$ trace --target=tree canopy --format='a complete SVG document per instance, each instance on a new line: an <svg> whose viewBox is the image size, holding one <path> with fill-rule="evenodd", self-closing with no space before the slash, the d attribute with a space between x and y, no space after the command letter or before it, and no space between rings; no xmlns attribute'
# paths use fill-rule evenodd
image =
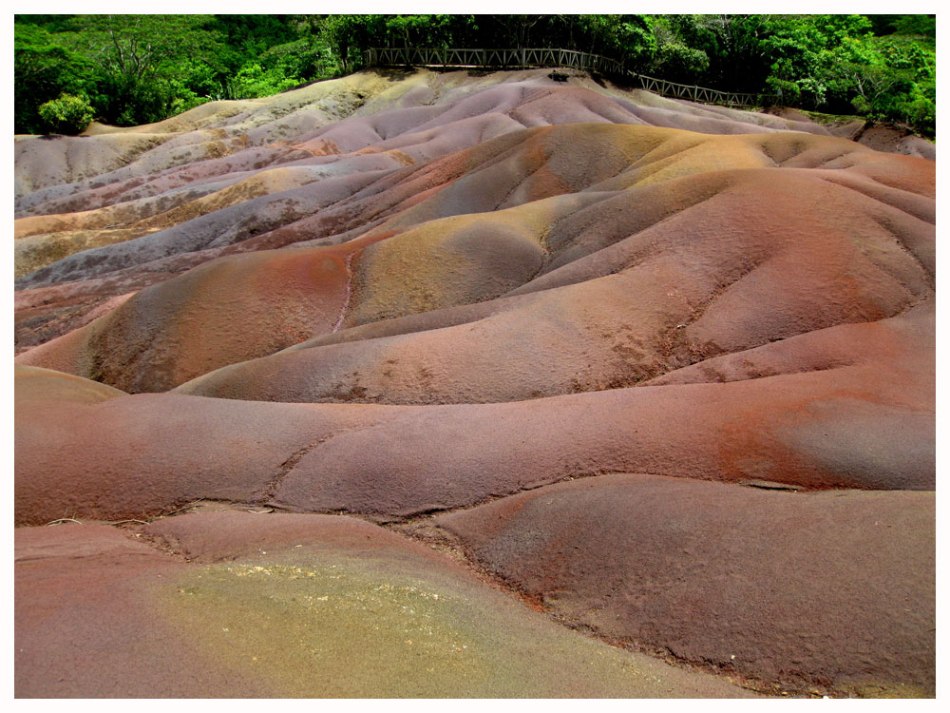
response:
<svg viewBox="0 0 950 713"><path fill-rule="evenodd" d="M83 101L98 120L119 125L133 125L160 120L212 99L261 97L314 81L339 76L360 69L364 49L376 46L456 47L471 48L548 46L592 52L620 60L633 72L730 91L780 93L784 104L831 113L855 113L874 119L902 122L931 137L935 130L935 17L927 15L670 15L18 15L15 19L15 131L35 133L54 130L39 108L62 97Z"/></svg>

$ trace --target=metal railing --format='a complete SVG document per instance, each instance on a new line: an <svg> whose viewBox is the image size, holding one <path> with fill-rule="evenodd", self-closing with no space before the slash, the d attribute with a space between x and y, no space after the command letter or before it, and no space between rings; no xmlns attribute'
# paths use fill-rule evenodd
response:
<svg viewBox="0 0 950 713"><path fill-rule="evenodd" d="M552 48L483 49L390 47L368 49L363 54L364 67L390 67L409 66L448 69L497 69L506 70L545 67L572 69L623 78L647 90L661 95L703 103L742 107L765 106L779 99L774 95L727 92L694 85L681 84L636 73L626 69L621 61L590 53Z"/></svg>

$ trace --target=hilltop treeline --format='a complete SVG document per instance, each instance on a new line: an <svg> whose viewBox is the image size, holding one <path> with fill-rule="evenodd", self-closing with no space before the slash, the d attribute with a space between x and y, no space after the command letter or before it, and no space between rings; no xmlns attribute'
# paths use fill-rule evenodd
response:
<svg viewBox="0 0 950 713"><path fill-rule="evenodd" d="M623 61L633 71L675 81L740 92L781 94L783 104L832 113L855 114L907 124L931 137L935 129L935 17L927 15L242 15L18 15L15 19L15 129L18 133L77 132L92 118L121 126L157 121L210 100L259 97L360 69L364 49L374 46L461 47L557 47L592 52Z"/></svg>

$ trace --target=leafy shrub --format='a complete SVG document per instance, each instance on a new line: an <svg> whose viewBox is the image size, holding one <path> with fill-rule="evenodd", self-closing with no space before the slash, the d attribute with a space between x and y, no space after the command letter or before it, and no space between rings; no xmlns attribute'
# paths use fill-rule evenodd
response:
<svg viewBox="0 0 950 713"><path fill-rule="evenodd" d="M265 69L258 62L252 62L243 66L237 74L229 83L229 94L232 99L245 99L269 96L294 87L301 82L297 79L285 76L279 68Z"/></svg>
<svg viewBox="0 0 950 713"><path fill-rule="evenodd" d="M40 116L48 133L54 133L72 135L77 135L88 126L95 116L93 108L85 97L63 93L56 99L51 100L41 105L38 110Z"/></svg>
<svg viewBox="0 0 950 713"><path fill-rule="evenodd" d="M655 61L658 73L674 81L690 83L699 75L708 70L710 63L708 55L702 49L692 48L680 42L671 42L662 45L659 49Z"/></svg>

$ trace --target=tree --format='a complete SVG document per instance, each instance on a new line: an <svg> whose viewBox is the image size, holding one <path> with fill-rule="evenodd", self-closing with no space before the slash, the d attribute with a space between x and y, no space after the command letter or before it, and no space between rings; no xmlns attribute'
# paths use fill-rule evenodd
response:
<svg viewBox="0 0 950 713"><path fill-rule="evenodd" d="M14 130L19 133L37 132L43 130L42 120L38 112L38 106L65 93L80 94L92 87L88 78L94 69L83 57L63 45L57 35L36 24L18 21L15 26L14 49Z"/></svg>
<svg viewBox="0 0 950 713"><path fill-rule="evenodd" d="M176 89L189 86L192 79L215 75L222 48L220 35L208 26L213 26L212 16L186 15L157 16L153 15L106 15L102 16L75 16L72 21L71 41L76 51L82 53L97 66L99 90L93 101L100 113L121 126L155 121L168 115L174 106Z"/></svg>
<svg viewBox="0 0 950 713"><path fill-rule="evenodd" d="M855 58L871 35L871 23L864 15L823 15L789 16L768 16L765 25L766 35L762 41L765 62L771 67L767 82L773 89L783 90L786 99L793 98L807 108L816 109L840 103L842 86L834 81L839 74L837 64Z"/></svg>
<svg viewBox="0 0 950 713"><path fill-rule="evenodd" d="M653 20L647 16L635 15L582 15L577 17L576 33L579 42L584 43L579 49L624 61L635 71L646 67L654 60L657 50L657 37L655 33Z"/></svg>
<svg viewBox="0 0 950 713"><path fill-rule="evenodd" d="M384 15L309 15L302 18L312 37L317 38L329 49L338 64L341 75L349 73L361 64L363 51L376 44L384 44L385 26Z"/></svg>
<svg viewBox="0 0 950 713"><path fill-rule="evenodd" d="M532 29L542 20L542 16L534 15L513 15L495 15L493 18L502 31L503 43L505 47L519 49L531 46Z"/></svg>
<svg viewBox="0 0 950 713"><path fill-rule="evenodd" d="M696 83L710 66L710 59L705 49L689 45L690 37L694 42L699 34L690 27L694 21L690 16L653 16L652 21L652 28L655 41L656 51L646 72L656 74L664 78L679 82Z"/></svg>
<svg viewBox="0 0 950 713"><path fill-rule="evenodd" d="M75 135L81 133L94 118L94 111L88 100L84 97L67 94L62 94L56 99L46 102L39 107L38 111L48 133Z"/></svg>

